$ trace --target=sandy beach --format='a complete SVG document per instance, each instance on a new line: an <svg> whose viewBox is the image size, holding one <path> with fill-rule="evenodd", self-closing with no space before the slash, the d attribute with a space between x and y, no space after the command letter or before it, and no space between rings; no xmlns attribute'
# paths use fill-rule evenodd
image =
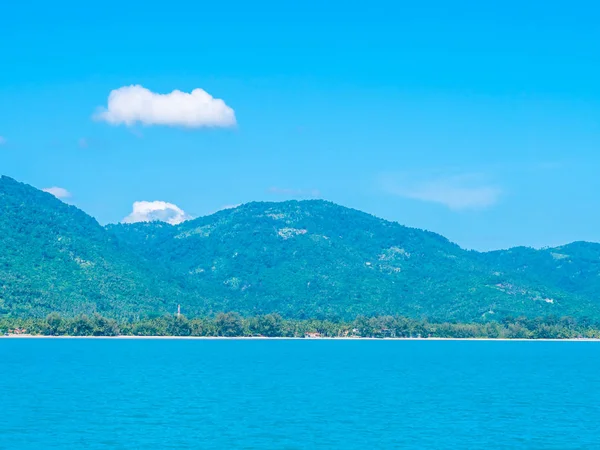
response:
<svg viewBox="0 0 600 450"><path fill-rule="evenodd" d="M222 337L216 336L212 337L200 336L129 336L125 335L115 336L53 336L18 334L0 336L0 339L86 339L123 340L290 340L313 341L329 341L333 340L340 341L488 341L521 342L527 341L534 342L599 342L600 339L585 338L577 339L536 339L516 338L512 339L506 338L444 338L440 337L422 338L381 338L359 337L324 337L314 338L292 337L252 337L248 336L244 337Z"/></svg>

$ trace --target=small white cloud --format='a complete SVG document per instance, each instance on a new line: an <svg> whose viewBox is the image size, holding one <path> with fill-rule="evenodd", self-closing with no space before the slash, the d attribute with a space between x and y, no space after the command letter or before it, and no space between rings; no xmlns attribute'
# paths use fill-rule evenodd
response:
<svg viewBox="0 0 600 450"><path fill-rule="evenodd" d="M71 193L67 190L63 188L54 186L56 187L51 187L42 189L43 191L51 194L60 199L63 199L71 197Z"/></svg>
<svg viewBox="0 0 600 450"><path fill-rule="evenodd" d="M442 181L435 181L416 186L411 190L404 193L404 197L420 200L439 203L444 205L451 209L456 210L479 208L485 208L494 205L497 201L501 193L500 189L488 186L470 187L455 186Z"/></svg>
<svg viewBox="0 0 600 450"><path fill-rule="evenodd" d="M240 204L228 204L221 206L221 207L210 212L206 215L211 215L224 210L234 209L242 205Z"/></svg>
<svg viewBox="0 0 600 450"><path fill-rule="evenodd" d="M155 93L139 85L132 85L119 88L110 92L106 109L101 107L94 116L94 119L108 122L113 125L125 124L127 126L132 126L138 122L144 125L156 125L179 126L194 128L203 127L230 127L236 124L235 112L223 100L214 98L204 90L197 88L188 93L177 90L167 94L161 94Z"/></svg>
<svg viewBox="0 0 600 450"><path fill-rule="evenodd" d="M225 210L230 209L234 209L240 206L242 204L228 204L230 205L225 205L223 206L219 209L217 211Z"/></svg>
<svg viewBox="0 0 600 450"><path fill-rule="evenodd" d="M123 223L151 222L156 221L160 221L175 225L190 219L192 218L175 204L162 201L138 201L133 204L132 212L128 216L123 219Z"/></svg>
<svg viewBox="0 0 600 450"><path fill-rule="evenodd" d="M7 141L5 140L7 139L2 136L0 136L0 145L2 145L6 144Z"/></svg>
<svg viewBox="0 0 600 450"><path fill-rule="evenodd" d="M502 189L483 182L482 177L477 175L468 174L434 178L422 181L407 180L407 176L397 179L388 178L384 180L384 189L390 193L406 198L441 204L452 210L483 209L492 206L497 203L502 194Z"/></svg>
<svg viewBox="0 0 600 450"><path fill-rule="evenodd" d="M541 162L537 165L536 169L547 170L556 170L564 168L564 164L560 162L556 161L547 161L545 162Z"/></svg>

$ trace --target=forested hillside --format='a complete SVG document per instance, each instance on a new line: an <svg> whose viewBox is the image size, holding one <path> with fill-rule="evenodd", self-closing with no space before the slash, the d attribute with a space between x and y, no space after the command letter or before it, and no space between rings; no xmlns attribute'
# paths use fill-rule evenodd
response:
<svg viewBox="0 0 600 450"><path fill-rule="evenodd" d="M521 248L489 253L467 252L438 234L407 227L325 201L293 201L278 203L252 203L173 226L159 222L102 226L79 210L29 186L4 177L0 181L1 233L0 274L2 285L0 305L2 314L42 316L54 310L67 315L96 312L119 318L147 316L174 312L178 303L189 317L235 311L248 316L276 312L288 318L353 319L359 315L397 315L435 320L495 320L510 316L570 316L600 320L598 303L600 244L576 243L555 249L539 250Z"/></svg>
<svg viewBox="0 0 600 450"><path fill-rule="evenodd" d="M259 314L275 311L290 317L352 317L358 314L399 314L437 319L475 320L525 314L532 316L598 314L592 296L583 295L585 288L577 289L553 282L555 274L549 274L545 266L536 263L535 268L524 274L500 253L484 254L465 251L438 234L406 227L324 201L292 201L280 203L253 203L174 226L158 223L110 226L109 230L119 239L148 259L169 266L177 275L187 277L189 285L209 298L208 310L234 310L249 314Z"/></svg>
<svg viewBox="0 0 600 450"><path fill-rule="evenodd" d="M119 317L173 309L177 301L177 288L157 266L146 266L136 254L117 240L92 218L76 208L65 204L51 195L3 176L0 181L0 314L41 316L51 311L59 311L70 314L88 313L103 311Z"/></svg>

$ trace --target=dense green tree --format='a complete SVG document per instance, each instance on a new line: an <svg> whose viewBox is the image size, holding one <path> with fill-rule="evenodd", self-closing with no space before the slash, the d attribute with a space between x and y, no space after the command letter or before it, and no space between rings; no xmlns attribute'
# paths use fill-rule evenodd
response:
<svg viewBox="0 0 600 450"><path fill-rule="evenodd" d="M263 316L258 316L251 319L249 325L250 332L254 335L257 335L269 337L279 337L284 335L283 320L281 316L277 314L268 314Z"/></svg>
<svg viewBox="0 0 600 450"><path fill-rule="evenodd" d="M190 321L191 335L194 336L217 336L217 330L214 321L209 318L197 318Z"/></svg>
<svg viewBox="0 0 600 450"><path fill-rule="evenodd" d="M68 334L74 336L93 336L95 329L93 321L87 315L83 314L74 318L74 320L69 322Z"/></svg>
<svg viewBox="0 0 600 450"><path fill-rule="evenodd" d="M181 315L182 316L174 317L173 319L169 320L169 324L167 328L167 334L174 336L191 336L192 332L191 324L185 316Z"/></svg>
<svg viewBox="0 0 600 450"><path fill-rule="evenodd" d="M64 323L63 319L59 313L54 312L48 315L46 319L48 327L44 329L47 331L43 334L54 335L62 335L65 331L63 327Z"/></svg>
<svg viewBox="0 0 600 450"><path fill-rule="evenodd" d="M220 313L216 316L215 321L215 327L217 335L226 337L237 336L244 336L244 328L242 318L238 313L232 312L227 313Z"/></svg>
<svg viewBox="0 0 600 450"><path fill-rule="evenodd" d="M113 319L104 317L97 313L95 313L91 319L91 325L93 329L93 336L115 336L120 334L120 330L117 322Z"/></svg>

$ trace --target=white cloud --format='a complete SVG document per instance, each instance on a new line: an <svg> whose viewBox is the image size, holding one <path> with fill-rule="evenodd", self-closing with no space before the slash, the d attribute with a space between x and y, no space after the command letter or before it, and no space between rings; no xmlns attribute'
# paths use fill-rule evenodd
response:
<svg viewBox="0 0 600 450"><path fill-rule="evenodd" d="M230 209L234 209L242 205L238 203L239 204L230 204L222 206L221 208L216 211L218 211Z"/></svg>
<svg viewBox="0 0 600 450"><path fill-rule="evenodd" d="M224 205L217 209L210 211L212 212L207 213L207 215L211 215L224 210L235 209L242 205L240 204L242 203L238 204L228 204Z"/></svg>
<svg viewBox="0 0 600 450"><path fill-rule="evenodd" d="M0 136L0 145L2 145L6 144L7 141L5 140L7 139L2 136Z"/></svg>
<svg viewBox="0 0 600 450"><path fill-rule="evenodd" d="M399 180L388 178L384 180L384 189L390 193L406 198L441 204L452 210L483 209L495 205L502 195L502 189L496 186L490 185L479 175L467 174L433 178L422 181L414 181L401 176Z"/></svg>
<svg viewBox="0 0 600 450"><path fill-rule="evenodd" d="M63 188L54 186L56 187L51 187L42 189L43 191L51 194L60 199L63 199L71 197L71 193L67 190Z"/></svg>
<svg viewBox="0 0 600 450"><path fill-rule="evenodd" d="M133 204L132 212L128 216L123 219L123 223L130 223L145 222L160 221L175 225L190 219L192 218L175 204L162 201L138 201Z"/></svg>
<svg viewBox="0 0 600 450"><path fill-rule="evenodd" d="M179 126L194 128L203 127L230 127L236 124L235 112L223 100L214 98L204 90L198 88L189 93L175 90L167 94L161 94L155 93L139 85L130 85L111 91L108 98L108 104L106 108L102 108L94 115L94 119L105 121L113 125L125 124L127 126L132 126L138 122L144 125L156 125Z"/></svg>

